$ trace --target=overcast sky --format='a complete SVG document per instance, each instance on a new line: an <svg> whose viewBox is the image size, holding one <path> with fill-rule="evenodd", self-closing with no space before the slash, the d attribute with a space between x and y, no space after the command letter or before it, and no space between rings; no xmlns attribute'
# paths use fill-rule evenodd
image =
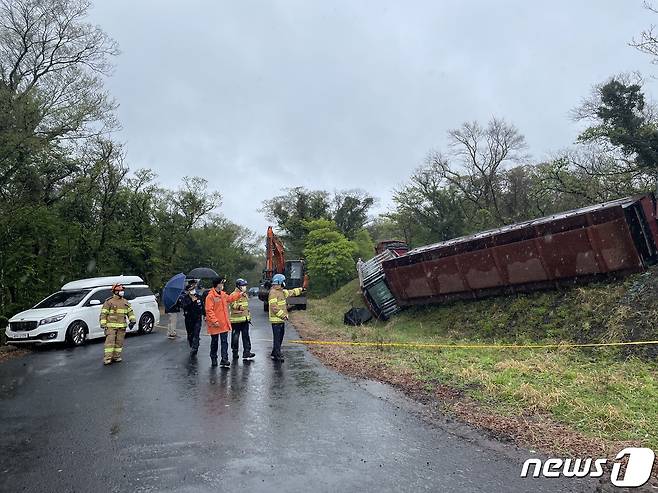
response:
<svg viewBox="0 0 658 493"><path fill-rule="evenodd" d="M220 213L262 235L268 221L257 211L262 201L296 185L329 190L360 187L381 198L380 210L389 204L392 189L405 181L430 149L444 146L446 131L468 121L502 117L518 126L526 137L532 158L539 159L573 143L578 130L567 114L589 91L591 86L618 72L638 70L645 75L658 75L658 67L627 45L641 30L658 21L658 16L643 10L641 0L555 0L549 3L524 0L451 0L403 1L371 0L291 1L96 0L91 19L118 41L123 52L116 60L116 72L106 85L120 103L119 114L123 129L117 137L125 144L130 168L150 167L158 173L161 185L176 186L184 175L204 176L224 197ZM655 93L656 81L648 80L647 93Z"/></svg>

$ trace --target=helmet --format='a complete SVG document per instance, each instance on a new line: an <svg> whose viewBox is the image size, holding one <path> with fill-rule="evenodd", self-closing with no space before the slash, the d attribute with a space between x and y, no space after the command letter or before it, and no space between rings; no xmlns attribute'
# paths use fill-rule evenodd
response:
<svg viewBox="0 0 658 493"><path fill-rule="evenodd" d="M112 285L112 292L117 292L125 290L123 285L119 283L116 283Z"/></svg>
<svg viewBox="0 0 658 493"><path fill-rule="evenodd" d="M248 284L249 283L245 280L246 279L240 278L236 280L236 286L238 287L247 286Z"/></svg>
<svg viewBox="0 0 658 493"><path fill-rule="evenodd" d="M282 274L277 274L273 276L272 280L272 284L278 285L282 285L285 283L286 277Z"/></svg>

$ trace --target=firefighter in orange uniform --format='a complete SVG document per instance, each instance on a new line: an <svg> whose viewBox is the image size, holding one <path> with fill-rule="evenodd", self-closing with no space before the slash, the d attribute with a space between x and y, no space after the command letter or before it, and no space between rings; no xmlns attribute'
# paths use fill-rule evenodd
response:
<svg viewBox="0 0 658 493"><path fill-rule="evenodd" d="M230 295L223 291L226 278L215 278L212 283L213 287L207 294L205 304L206 321L208 334L211 334L211 366L217 367L217 356L219 341L221 337L221 360L220 365L224 368L230 367L230 363L228 360L228 333L232 330L229 313L229 304L238 300L242 297L242 293L238 291Z"/></svg>

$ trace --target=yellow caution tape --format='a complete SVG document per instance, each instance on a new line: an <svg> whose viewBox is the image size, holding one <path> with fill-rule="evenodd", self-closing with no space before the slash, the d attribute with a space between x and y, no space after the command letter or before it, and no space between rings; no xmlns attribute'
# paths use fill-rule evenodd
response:
<svg viewBox="0 0 658 493"><path fill-rule="evenodd" d="M646 341L611 342L607 343L584 343L580 344L572 343L539 344L529 344L525 345L513 344L494 344L474 345L452 344L412 343L378 342L360 342L338 341L306 340L290 340L289 342L294 344L348 346L373 347L425 348L432 349L540 349L573 348L600 347L628 346L639 345L658 345L658 340Z"/></svg>

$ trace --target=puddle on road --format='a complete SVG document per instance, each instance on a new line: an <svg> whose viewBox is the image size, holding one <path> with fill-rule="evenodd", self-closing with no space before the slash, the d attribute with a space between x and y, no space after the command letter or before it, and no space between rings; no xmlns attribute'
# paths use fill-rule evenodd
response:
<svg viewBox="0 0 658 493"><path fill-rule="evenodd" d="M325 395L329 390L329 381L318 370L317 366L307 360L303 350L286 351L286 361L282 363L272 362L269 358L257 357L254 361L232 360L230 369L210 367L208 358L200 357L190 359L187 355L181 359L179 364L171 365L164 368L165 379L174 387L179 400L198 399L207 399L209 395L222 396L227 400L236 403L242 401L249 392L259 395L267 394L274 398L284 397L288 395L308 394ZM261 355L265 352L260 350Z"/></svg>

